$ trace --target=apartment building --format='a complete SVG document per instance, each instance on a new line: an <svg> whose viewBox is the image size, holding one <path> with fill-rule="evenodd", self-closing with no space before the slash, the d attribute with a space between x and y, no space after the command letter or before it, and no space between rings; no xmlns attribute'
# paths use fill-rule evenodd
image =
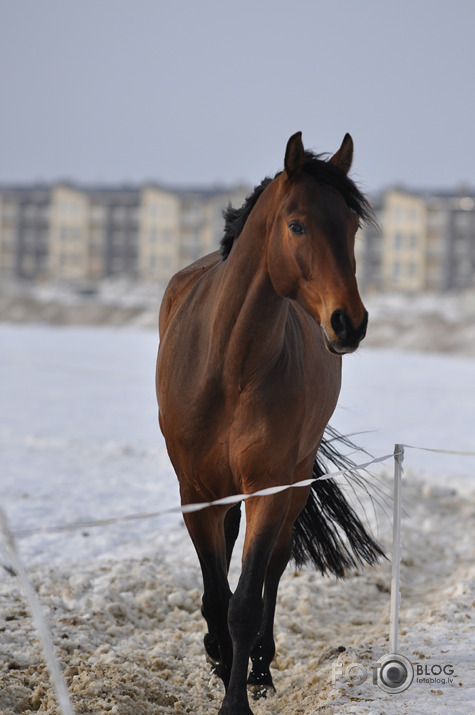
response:
<svg viewBox="0 0 475 715"><path fill-rule="evenodd" d="M384 201L382 194L371 198L371 203L376 219L376 223L366 225L356 233L355 247L356 269L359 286L368 291L376 291L381 290L382 282L382 272L383 240L381 228L382 212Z"/></svg>
<svg viewBox="0 0 475 715"><path fill-rule="evenodd" d="M112 276L124 276L134 280L165 282L180 268L201 256L216 249L223 232L222 212L229 202L241 206L250 187L240 186L230 190L176 191L153 185L137 187L85 188L67 184L48 186L0 187L0 276L40 281L49 280L75 282L95 281Z"/></svg>
<svg viewBox="0 0 475 715"><path fill-rule="evenodd" d="M423 291L442 291L472 288L475 284L475 192L463 187L457 192L424 192L393 188L374 198L372 202L380 230L370 226L364 228L357 240L357 253L358 277L363 290L398 291L412 293Z"/></svg>
<svg viewBox="0 0 475 715"><path fill-rule="evenodd" d="M5 276L31 279L48 273L49 257L49 249L50 189L42 187L19 187L3 189L0 193L0 276Z"/></svg>
<svg viewBox="0 0 475 715"><path fill-rule="evenodd" d="M384 242L382 257L381 275L384 289L390 288L401 289L406 291L417 292L424 289L426 282L427 227L427 209L425 201L416 195L397 190L393 190L387 193L384 205L384 211L382 219Z"/></svg>
<svg viewBox="0 0 475 715"><path fill-rule="evenodd" d="M43 281L94 282L106 277L122 276L132 280L166 282L174 272L203 255L217 249L223 230L222 210L230 203L241 206L250 188L241 185L229 190L173 190L157 185L113 187L81 187L63 183L43 186L0 187L0 276L28 280ZM457 192L424 192L393 188L373 198L372 202L379 226L367 226L358 234L356 242L357 273L361 288L365 291L379 290L408 292L458 290L473 287L475 282L475 192L463 187Z"/></svg>
<svg viewBox="0 0 475 715"><path fill-rule="evenodd" d="M456 194L442 194L432 197L429 201L428 252L427 261L432 270L428 277L428 287L440 290L459 290L475 286L475 193L462 190Z"/></svg>
<svg viewBox="0 0 475 715"><path fill-rule="evenodd" d="M90 248L88 239L89 221L89 201L87 196L82 192L66 186L57 186L50 191L48 238L48 264L44 266L49 277L53 279L63 279L67 281L78 280L89 274L89 252Z"/></svg>
<svg viewBox="0 0 475 715"><path fill-rule="evenodd" d="M106 277L123 276L134 280L139 277L138 260L140 243L141 189L130 187L119 187L117 188L97 188L88 190L89 212L87 240L89 260L86 273L88 278L93 281Z"/></svg>
<svg viewBox="0 0 475 715"><path fill-rule="evenodd" d="M140 237L138 261L138 274L140 279L164 281L174 273L180 265L180 221L181 201L178 195L153 187L147 187L142 190L139 229Z"/></svg>

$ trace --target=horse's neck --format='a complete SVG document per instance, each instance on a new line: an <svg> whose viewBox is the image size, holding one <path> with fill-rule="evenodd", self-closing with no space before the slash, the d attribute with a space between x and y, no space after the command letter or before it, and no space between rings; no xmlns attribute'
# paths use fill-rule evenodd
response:
<svg viewBox="0 0 475 715"><path fill-rule="evenodd" d="M239 371L253 372L263 363L271 363L280 356L283 345L288 308L287 302L275 292L267 270L266 251L266 240L267 224L265 212L252 212L222 269L218 298L215 308L215 318L213 323L214 341L223 357L227 356L228 366Z"/></svg>

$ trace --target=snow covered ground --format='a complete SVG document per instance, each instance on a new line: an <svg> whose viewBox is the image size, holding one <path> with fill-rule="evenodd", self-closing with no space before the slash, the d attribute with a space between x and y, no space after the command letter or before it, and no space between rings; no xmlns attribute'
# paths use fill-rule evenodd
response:
<svg viewBox="0 0 475 715"><path fill-rule="evenodd" d="M276 621L277 655L274 668L277 697L252 705L256 714L295 713L464 713L475 712L475 558L475 457L433 454L407 448L405 462L400 652L413 663L416 673L412 686L401 694L387 694L372 682L372 667L388 650L390 566L389 562L339 581L289 567L282 580ZM0 328L0 503L15 531L156 511L178 504L178 490L157 425L154 386L156 332L134 329L2 324ZM200 614L201 580L197 561L179 515L46 534L39 532L18 539L20 550L45 609L77 713L217 713L223 690L204 664L202 641L204 623ZM466 357L365 348L344 360L344 386L333 425L345 433L368 431L354 439L376 456L391 453L395 443L475 452L473 409L475 402L475 360ZM0 548L0 626L0 713L58 712L36 636L16 578L8 570L8 559ZM379 507L369 516L388 552L391 544L391 519ZM391 494L392 462L381 466L371 484ZM231 569L234 582L238 572L238 558Z"/></svg>

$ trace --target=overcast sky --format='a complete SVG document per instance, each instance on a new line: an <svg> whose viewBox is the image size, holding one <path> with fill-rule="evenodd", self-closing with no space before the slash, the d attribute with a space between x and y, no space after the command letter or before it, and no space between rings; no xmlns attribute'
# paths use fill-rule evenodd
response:
<svg viewBox="0 0 475 715"><path fill-rule="evenodd" d="M81 182L114 182L154 180L173 185L229 184L241 180L254 184L282 167L286 141L291 134L302 129L305 145L317 151L335 151L348 130L356 141L353 176L370 192L398 182L414 187L454 188L464 181L475 187L475 1L465 0L201 0L0 0L0 182L72 179Z"/></svg>

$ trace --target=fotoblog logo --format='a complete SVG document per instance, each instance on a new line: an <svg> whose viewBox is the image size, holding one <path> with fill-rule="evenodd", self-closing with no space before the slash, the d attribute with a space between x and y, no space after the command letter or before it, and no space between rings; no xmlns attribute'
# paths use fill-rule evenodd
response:
<svg viewBox="0 0 475 715"><path fill-rule="evenodd" d="M358 662L349 663L345 665L338 661L333 663L332 684L336 685L337 681L345 681L357 686L369 681L378 686L387 693L400 693L408 689L414 680L417 684L453 686L456 678L455 669L453 663L416 663L412 664L407 658L399 654L389 654L380 658L375 665L368 666Z"/></svg>
<svg viewBox="0 0 475 715"><path fill-rule="evenodd" d="M377 668L376 681L377 685L386 692L395 693L400 693L407 689L413 681L414 675L413 667L409 660L400 654L389 654L381 658L378 662L379 667Z"/></svg>
<svg viewBox="0 0 475 715"><path fill-rule="evenodd" d="M404 691L412 684L414 677L414 670L412 665L408 659L399 654L388 654L379 659L375 665L371 666L366 666L360 663L350 663L345 666L341 663L337 662L333 663L333 674L332 681L334 686L338 680L346 680L350 682L354 685L361 685L369 680L386 692L391 693L399 693Z"/></svg>

